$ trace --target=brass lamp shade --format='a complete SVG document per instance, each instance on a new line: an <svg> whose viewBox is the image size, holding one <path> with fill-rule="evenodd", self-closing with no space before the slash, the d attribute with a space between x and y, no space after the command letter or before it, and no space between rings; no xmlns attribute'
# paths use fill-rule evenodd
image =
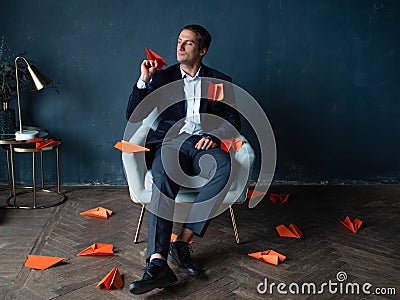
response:
<svg viewBox="0 0 400 300"><path fill-rule="evenodd" d="M48 79L45 75L44 75L34 66L29 64L29 62L22 56L18 56L15 60L16 80L17 92L18 104L19 124L20 130L15 133L16 140L28 140L34 138L38 133L38 131L32 130L23 130L22 121L21 111L20 98L19 86L18 69L18 65L17 63L18 59L22 59L27 65L28 70L30 77L34 90L39 90L43 88L52 81Z"/></svg>
<svg viewBox="0 0 400 300"><path fill-rule="evenodd" d="M33 65L28 64L28 69L31 81L32 84L35 90L40 90L50 83L52 81L49 79L43 74Z"/></svg>

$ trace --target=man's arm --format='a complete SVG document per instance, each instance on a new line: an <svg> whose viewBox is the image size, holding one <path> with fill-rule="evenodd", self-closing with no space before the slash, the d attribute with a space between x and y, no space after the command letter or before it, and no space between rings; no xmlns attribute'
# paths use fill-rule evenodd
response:
<svg viewBox="0 0 400 300"><path fill-rule="evenodd" d="M129 99L126 111L126 119L130 121L135 122L139 121L145 118L144 114L140 116L138 115L132 115L134 111L139 104L153 89L150 83L154 74L155 74L158 65L157 60L152 61L150 60L144 60L141 65L141 75L139 81L135 85Z"/></svg>

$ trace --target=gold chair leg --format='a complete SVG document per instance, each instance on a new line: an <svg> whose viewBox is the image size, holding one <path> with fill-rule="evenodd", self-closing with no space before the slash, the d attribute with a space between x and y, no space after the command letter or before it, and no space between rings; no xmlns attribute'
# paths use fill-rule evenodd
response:
<svg viewBox="0 0 400 300"><path fill-rule="evenodd" d="M238 245L240 242L240 241L238 233L235 219L233 210L232 205L228 208L230 208L230 212L233 228L235 236L236 242Z"/></svg>
<svg viewBox="0 0 400 300"><path fill-rule="evenodd" d="M134 243L138 243L138 239L139 237L142 224L145 211L145 206L143 203L142 207L138 223L135 235L134 242Z"/></svg>

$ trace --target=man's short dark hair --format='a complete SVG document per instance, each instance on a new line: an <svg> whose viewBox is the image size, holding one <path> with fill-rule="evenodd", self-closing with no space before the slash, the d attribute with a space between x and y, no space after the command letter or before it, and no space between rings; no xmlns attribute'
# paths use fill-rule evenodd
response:
<svg viewBox="0 0 400 300"><path fill-rule="evenodd" d="M191 24L193 25L188 25L183 28L182 30L186 29L191 31L195 33L198 44L198 49L201 50L205 47L208 51L211 41L211 36L209 32L203 27L201 25Z"/></svg>

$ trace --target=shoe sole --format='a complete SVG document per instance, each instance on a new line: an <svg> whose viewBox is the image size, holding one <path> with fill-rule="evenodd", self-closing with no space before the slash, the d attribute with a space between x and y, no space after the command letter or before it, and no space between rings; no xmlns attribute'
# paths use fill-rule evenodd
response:
<svg viewBox="0 0 400 300"><path fill-rule="evenodd" d="M161 289L166 288L172 286L178 282L178 279L176 278L175 282L167 283L164 285L152 288L144 287L141 289L135 288L131 283L129 287L130 293L137 295L143 294L151 291L155 289Z"/></svg>
<svg viewBox="0 0 400 300"><path fill-rule="evenodd" d="M179 262L169 253L168 254L167 259L168 261L173 263L178 266L178 270L187 275L195 277L199 277L203 274L201 273L194 273L189 271L181 266Z"/></svg>

